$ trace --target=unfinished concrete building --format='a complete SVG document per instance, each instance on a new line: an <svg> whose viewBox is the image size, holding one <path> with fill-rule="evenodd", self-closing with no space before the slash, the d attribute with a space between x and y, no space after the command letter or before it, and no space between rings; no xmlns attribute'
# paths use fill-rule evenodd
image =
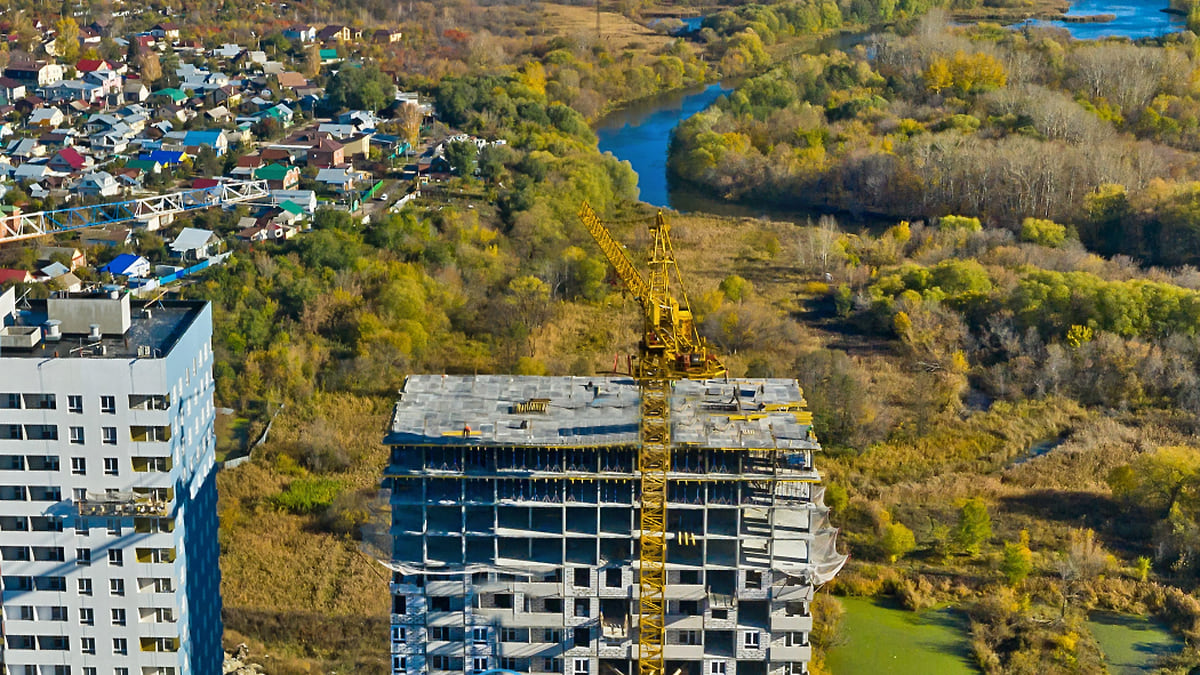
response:
<svg viewBox="0 0 1200 675"><path fill-rule="evenodd" d="M392 673L475 673L494 668L569 675L630 675L637 672L639 490L638 471L639 386L629 377L410 376L404 384L385 443L392 447L386 482L390 489L393 568L391 629ZM815 587L831 578L845 561L836 551L812 455L818 448L797 382L780 379L673 381L671 398L672 460L668 483L665 672L671 675L754 675L808 673L812 619L809 608Z"/></svg>

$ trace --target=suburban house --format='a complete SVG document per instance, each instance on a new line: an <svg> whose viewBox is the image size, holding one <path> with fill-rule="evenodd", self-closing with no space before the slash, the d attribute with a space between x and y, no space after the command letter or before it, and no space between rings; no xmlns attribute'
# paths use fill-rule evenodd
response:
<svg viewBox="0 0 1200 675"><path fill-rule="evenodd" d="M3 70L4 76L23 83L28 86L43 87L50 85L63 79L63 69L61 65L42 61L12 61Z"/></svg>
<svg viewBox="0 0 1200 675"><path fill-rule="evenodd" d="M329 138L322 138L307 152L307 165L322 168L327 168L337 166L345 163L344 145Z"/></svg>
<svg viewBox="0 0 1200 675"><path fill-rule="evenodd" d="M280 205L286 202L291 202L299 206L309 215L313 214L317 208L318 202L315 191L310 190L271 190L271 200L273 204Z"/></svg>
<svg viewBox="0 0 1200 675"><path fill-rule="evenodd" d="M44 128L56 128L62 125L66 121L66 117L61 110L55 107L44 107L33 111L27 121L30 126L38 126Z"/></svg>
<svg viewBox="0 0 1200 675"><path fill-rule="evenodd" d="M150 94L149 88L139 80L126 80L123 89L123 101L128 102L139 103L144 102L149 98Z"/></svg>
<svg viewBox="0 0 1200 675"><path fill-rule="evenodd" d="M133 254L120 254L106 265L100 268L99 272L107 272L115 276L138 277L146 277L150 274L151 266L149 260L144 257Z"/></svg>
<svg viewBox="0 0 1200 675"><path fill-rule="evenodd" d="M290 41L304 43L314 41L317 36L317 32L315 28L305 24L295 24L283 30L282 35Z"/></svg>
<svg viewBox="0 0 1200 675"><path fill-rule="evenodd" d="M162 164L156 161L149 159L135 159L126 161L126 169L136 169L143 173L150 173L159 174L162 170Z"/></svg>
<svg viewBox="0 0 1200 675"><path fill-rule="evenodd" d="M0 284L9 283L33 283L34 279L31 273L25 270L17 269L0 269Z"/></svg>
<svg viewBox="0 0 1200 675"><path fill-rule="evenodd" d="M375 44L387 44L399 42L402 38L402 34L399 30L383 29L379 29L373 32L372 39Z"/></svg>
<svg viewBox="0 0 1200 675"><path fill-rule="evenodd" d="M290 167L279 164L272 164L256 170L253 175L254 179L267 181L270 190L291 190L298 186L301 173L299 167Z"/></svg>
<svg viewBox="0 0 1200 675"><path fill-rule="evenodd" d="M93 162L91 157L85 156L73 147L65 147L53 155L47 163L47 166L54 171L66 173L72 173L80 171L91 166Z"/></svg>
<svg viewBox="0 0 1200 675"><path fill-rule="evenodd" d="M100 246L115 247L132 244L132 232L129 228L117 227L118 228L87 229L83 231L80 237L81 246L88 247Z"/></svg>
<svg viewBox="0 0 1200 675"><path fill-rule="evenodd" d="M221 244L220 238L214 233L210 231L196 228L185 227L170 245L171 255L185 261L198 261L207 259L216 253Z"/></svg>
<svg viewBox="0 0 1200 675"><path fill-rule="evenodd" d="M150 33L152 36L170 41L177 41L180 37L180 30L178 25L170 22L155 24L151 29Z"/></svg>
<svg viewBox="0 0 1200 675"><path fill-rule="evenodd" d="M358 181L362 180L362 172L356 171L349 167L340 167L336 168L325 168L319 170L316 178L317 182L322 183L338 190L344 193L353 191Z"/></svg>
<svg viewBox="0 0 1200 675"><path fill-rule="evenodd" d="M116 180L110 173L103 171L89 173L80 178L75 187L76 193L82 196L95 197L107 197L116 196L120 191L120 187Z"/></svg>
<svg viewBox="0 0 1200 675"><path fill-rule="evenodd" d="M37 248L38 258L40 262L49 262L55 258L69 261L68 266L69 271L74 271L79 268L86 266L86 256L80 249L72 247L42 246Z"/></svg>
<svg viewBox="0 0 1200 675"><path fill-rule="evenodd" d="M348 41L352 39L352 33L350 27L339 25L327 25L316 33L316 38L322 42L343 41Z"/></svg>
<svg viewBox="0 0 1200 675"><path fill-rule="evenodd" d="M0 77L0 94L3 98L5 103L11 103L25 97L27 89L24 83L9 77Z"/></svg>
<svg viewBox="0 0 1200 675"><path fill-rule="evenodd" d="M280 87L286 89L295 89L304 87L308 85L308 80L302 74L291 71L288 71L277 74L276 77Z"/></svg>

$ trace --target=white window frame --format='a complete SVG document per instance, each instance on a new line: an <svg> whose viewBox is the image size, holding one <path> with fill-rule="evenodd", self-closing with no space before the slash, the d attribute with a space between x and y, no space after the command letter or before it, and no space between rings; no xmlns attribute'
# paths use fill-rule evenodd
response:
<svg viewBox="0 0 1200 675"><path fill-rule="evenodd" d="M475 644L487 644L488 640L488 628L484 627L474 627L472 630L472 642Z"/></svg>
<svg viewBox="0 0 1200 675"><path fill-rule="evenodd" d="M100 398L100 409L102 414L116 414L116 397L112 396L102 395Z"/></svg>
<svg viewBox="0 0 1200 675"><path fill-rule="evenodd" d="M128 655L128 643L126 638L113 638L113 655Z"/></svg>
<svg viewBox="0 0 1200 675"><path fill-rule="evenodd" d="M109 579L110 583L110 596L121 597L125 595L125 588L124 579L117 578Z"/></svg>
<svg viewBox="0 0 1200 675"><path fill-rule="evenodd" d="M102 427L102 443L109 445L116 445L117 441L117 431L116 427Z"/></svg>
<svg viewBox="0 0 1200 675"><path fill-rule="evenodd" d="M94 618L94 612L93 608L87 607L81 607L79 610L79 621L80 625L90 626L94 626L95 623Z"/></svg>
<svg viewBox="0 0 1200 675"><path fill-rule="evenodd" d="M104 475L109 476L119 476L119 458L111 457L107 457L103 459L104 471Z"/></svg>
<svg viewBox="0 0 1200 675"><path fill-rule="evenodd" d="M744 649L761 649L761 633L757 630L749 630L743 632L742 638L743 638L742 642Z"/></svg>
<svg viewBox="0 0 1200 675"><path fill-rule="evenodd" d="M574 658L572 666L572 675L587 675L590 671L590 660L587 658Z"/></svg>
<svg viewBox="0 0 1200 675"><path fill-rule="evenodd" d="M406 644L406 628L402 626L392 626L392 644Z"/></svg>
<svg viewBox="0 0 1200 675"><path fill-rule="evenodd" d="M489 658L485 656L480 657L472 657L472 672L477 673L481 673L490 669Z"/></svg>
<svg viewBox="0 0 1200 675"><path fill-rule="evenodd" d="M727 670L726 661L716 660L711 662L710 663L709 675L726 675Z"/></svg>
<svg viewBox="0 0 1200 675"><path fill-rule="evenodd" d="M115 626L127 626L127 613L125 608L111 608L111 624Z"/></svg>
<svg viewBox="0 0 1200 675"><path fill-rule="evenodd" d="M84 428L81 426L69 426L69 442L72 444L84 444Z"/></svg>
<svg viewBox="0 0 1200 675"><path fill-rule="evenodd" d="M86 458L82 457L71 457L71 471L73 475L86 475Z"/></svg>
<svg viewBox="0 0 1200 675"><path fill-rule="evenodd" d="M68 395L68 413L81 414L83 411L83 395Z"/></svg>

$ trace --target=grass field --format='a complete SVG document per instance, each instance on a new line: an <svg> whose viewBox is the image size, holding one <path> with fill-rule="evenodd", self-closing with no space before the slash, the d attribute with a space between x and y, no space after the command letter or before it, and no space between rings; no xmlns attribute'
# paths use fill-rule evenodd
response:
<svg viewBox="0 0 1200 675"><path fill-rule="evenodd" d="M654 51L670 42L671 38L660 34L622 15L603 10L600 14L600 32L601 40L608 48L616 50L624 50L638 45ZM583 6L572 6L552 4L543 4L544 20L547 33L566 36L585 35L590 38L596 36L597 14L593 5Z"/></svg>

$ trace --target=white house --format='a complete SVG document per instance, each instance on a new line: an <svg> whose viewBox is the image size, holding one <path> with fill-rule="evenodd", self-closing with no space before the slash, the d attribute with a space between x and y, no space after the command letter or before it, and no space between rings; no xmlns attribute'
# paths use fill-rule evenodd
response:
<svg viewBox="0 0 1200 675"><path fill-rule="evenodd" d="M115 179L110 173L103 171L88 174L80 178L75 187L76 192L82 196L107 197L118 195L120 189L119 185Z"/></svg>
<svg viewBox="0 0 1200 675"><path fill-rule="evenodd" d="M203 229L187 227L183 229L170 245L171 252L173 257L178 257L184 260L193 260L197 261L209 258L220 244L221 240L215 233Z"/></svg>

